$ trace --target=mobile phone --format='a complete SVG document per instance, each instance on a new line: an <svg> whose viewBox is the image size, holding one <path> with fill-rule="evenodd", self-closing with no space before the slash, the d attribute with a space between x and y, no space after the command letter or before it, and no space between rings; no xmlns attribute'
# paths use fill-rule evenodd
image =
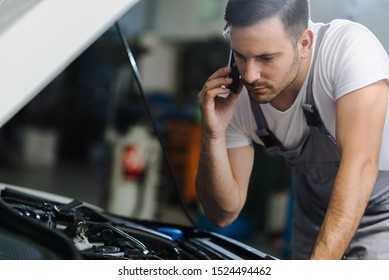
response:
<svg viewBox="0 0 389 280"><path fill-rule="evenodd" d="M232 69L231 74L230 72L229 77L233 79L232 83L226 87L230 89L232 93L237 93L239 88L240 82L240 75L234 59L234 55L232 50L230 50L229 58L228 63L228 67L229 65Z"/></svg>

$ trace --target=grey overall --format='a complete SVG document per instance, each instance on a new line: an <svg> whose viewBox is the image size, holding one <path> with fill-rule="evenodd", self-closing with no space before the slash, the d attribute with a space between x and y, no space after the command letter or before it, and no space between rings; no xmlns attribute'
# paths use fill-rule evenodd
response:
<svg viewBox="0 0 389 280"><path fill-rule="evenodd" d="M292 235L292 244L293 259L309 259L326 212L332 191L334 179L337 173L340 163L340 159L335 140L327 131L315 107L312 89L314 66L321 41L329 25L324 25L320 30L318 36L311 68L308 78L306 101L303 107L305 118L309 127L309 132L303 136L299 146L292 150L287 150L269 129L264 115L258 103L250 102L256 120L257 128L257 134L264 144L267 151L284 157L291 169L291 183L293 187L294 199L294 207ZM369 202L359 227L344 256L345 259L389 259L389 171L380 171ZM359 186L355 186L357 192Z"/></svg>

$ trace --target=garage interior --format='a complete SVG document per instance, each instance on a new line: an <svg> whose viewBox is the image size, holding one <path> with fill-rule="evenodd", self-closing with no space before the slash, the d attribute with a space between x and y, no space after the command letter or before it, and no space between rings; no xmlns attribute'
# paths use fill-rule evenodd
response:
<svg viewBox="0 0 389 280"><path fill-rule="evenodd" d="M142 96L142 91L137 84L125 51L114 26L108 30L0 129L0 182L54 193L81 200L107 209L120 215L185 224L191 224L181 207L180 198L198 227L216 231L250 245L262 251L284 259L288 257L288 245L291 202L288 183L288 170L282 159L265 154L260 147L256 147L254 170L262 170L251 175L249 198L241 215L233 225L224 229L218 229L212 226L203 214L197 201L194 186L201 134L200 115L197 103L197 94L204 82L213 71L226 64L229 50L228 42L222 37L224 0L140 0L120 21L139 68L146 100ZM385 47L389 49L389 35L381 23L387 21L389 1L369 1L368 6L362 1L327 1L311 0L312 20L326 22L334 18L346 18L359 21L369 27L380 39ZM153 123L158 128L160 139L154 130ZM152 112L153 120L147 113Z"/></svg>

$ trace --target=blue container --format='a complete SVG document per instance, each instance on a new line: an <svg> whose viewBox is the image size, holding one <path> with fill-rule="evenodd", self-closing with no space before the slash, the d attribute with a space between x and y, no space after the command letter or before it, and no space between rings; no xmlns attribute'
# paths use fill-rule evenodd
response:
<svg viewBox="0 0 389 280"><path fill-rule="evenodd" d="M234 239L241 240L245 240L250 239L255 231L255 226L253 220L247 217L240 215L235 221L229 225L225 227L221 228L214 226L206 216L205 214L201 213L198 217L198 227L199 229L211 231Z"/></svg>

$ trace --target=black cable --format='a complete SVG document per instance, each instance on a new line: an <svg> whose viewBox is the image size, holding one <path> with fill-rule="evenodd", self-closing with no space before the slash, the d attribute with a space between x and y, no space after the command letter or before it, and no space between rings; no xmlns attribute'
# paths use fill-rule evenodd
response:
<svg viewBox="0 0 389 280"><path fill-rule="evenodd" d="M157 137L162 150L163 157L166 165L174 187L179 199L180 204L184 212L188 219L195 228L196 224L191 216L188 211L183 200L179 187L172 170L171 164L168 158L164 144L163 139L159 131L158 127L154 118L152 114L150 106L144 90L142 84L138 68L132 52L128 44L125 36L118 22L116 22L115 25L118 33L119 33L121 41L127 53L128 58L137 84L139 88L141 95L147 111L148 116L152 124L155 133Z"/></svg>

